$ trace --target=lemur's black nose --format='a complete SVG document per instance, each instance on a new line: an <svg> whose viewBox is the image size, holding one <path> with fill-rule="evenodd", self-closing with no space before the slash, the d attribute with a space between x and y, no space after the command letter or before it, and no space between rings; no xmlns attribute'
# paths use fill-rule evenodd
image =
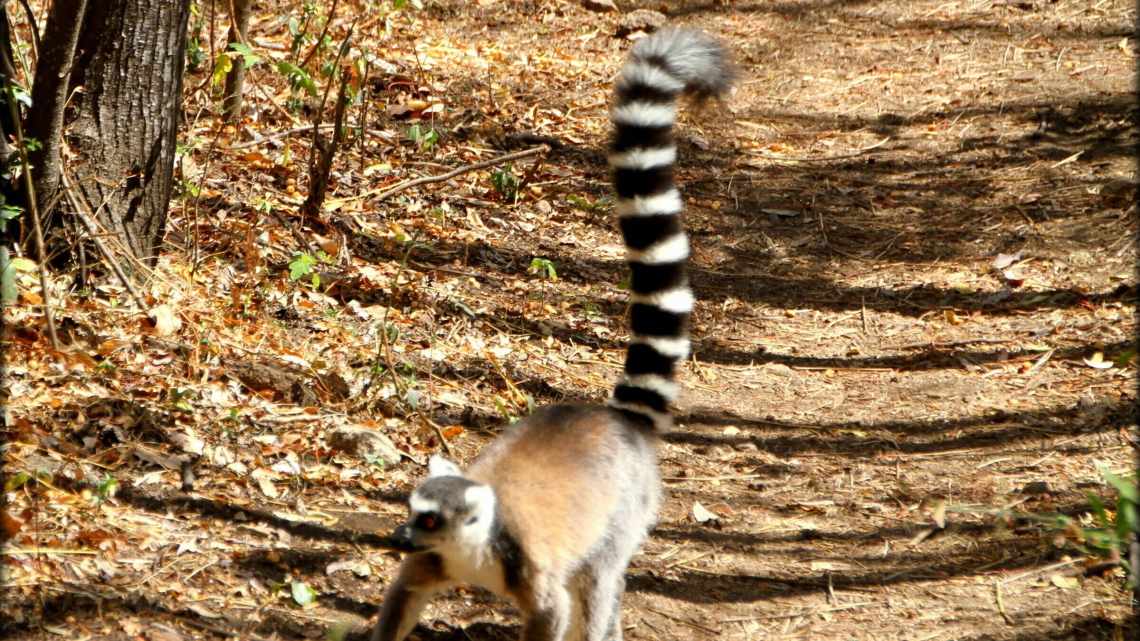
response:
<svg viewBox="0 0 1140 641"><path fill-rule="evenodd" d="M414 552L422 549L414 544L411 529L406 523L397 527L389 537L393 549L405 552Z"/></svg>

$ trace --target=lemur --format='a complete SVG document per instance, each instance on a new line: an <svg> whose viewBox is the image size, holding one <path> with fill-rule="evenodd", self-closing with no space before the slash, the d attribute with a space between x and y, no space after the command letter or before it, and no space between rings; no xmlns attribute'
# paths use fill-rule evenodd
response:
<svg viewBox="0 0 1140 641"><path fill-rule="evenodd" d="M636 42L618 77L611 117L614 129L608 157L617 196L616 208L631 270L631 339L621 377L606 405L562 404L542 408L507 429L465 471L442 457L431 458L428 478L409 496L410 519L391 536L409 551L386 595L372 641L402 641L414 628L426 603L437 593L456 584L475 584L514 601L523 615L522 641L621 641L620 604L626 567L654 524L662 494L656 451L659 432L670 425L669 405L676 395L675 368L689 353L688 322L694 301L685 272L690 247L681 222L682 198L674 183L675 144L673 134L678 99L683 93L703 97L724 94L732 76L724 48L712 37L690 29L667 29Z"/></svg>

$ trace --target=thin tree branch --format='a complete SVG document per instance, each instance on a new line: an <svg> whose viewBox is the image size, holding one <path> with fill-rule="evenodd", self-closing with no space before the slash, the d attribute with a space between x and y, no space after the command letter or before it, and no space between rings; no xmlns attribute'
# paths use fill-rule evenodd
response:
<svg viewBox="0 0 1140 641"><path fill-rule="evenodd" d="M51 213L44 205L56 194L60 184L65 106L68 98L71 73L86 11L86 0L56 0L53 4L46 24L43 44L48 45L46 50L41 49L32 88L32 98L35 108L28 112L27 134L41 143L40 149L33 154L33 164L37 169L36 186L42 201L37 203L45 216Z"/></svg>
<svg viewBox="0 0 1140 641"><path fill-rule="evenodd" d="M311 132L313 125L306 125L299 127L281 131L252 140L241 143L229 145L225 150L231 151L244 149L268 142L282 139L292 135ZM383 137L390 135L390 132L374 129L365 129L364 132L369 134ZM333 129L336 124L323 124L317 125L321 130Z"/></svg>
<svg viewBox="0 0 1140 641"><path fill-rule="evenodd" d="M316 113L312 133L309 167L310 180L309 193L302 207L302 213L316 217L324 200L333 161L341 139L345 108L348 74L340 72L340 84L336 99L337 103L335 108L332 138L326 143L320 133L320 120L323 115L329 94L337 74L334 72L325 88L321 103ZM348 32L340 46L333 64L333 70L339 69L339 64L349 48L356 24L355 19L350 26Z"/></svg>
<svg viewBox="0 0 1140 641"><path fill-rule="evenodd" d="M392 195L418 185L442 182L469 172L494 166L538 154L547 154L551 148L547 145L540 146L507 154L490 159L463 166L441 175L425 177L404 181L379 193L376 197L378 201L383 200Z"/></svg>
<svg viewBox="0 0 1140 641"><path fill-rule="evenodd" d="M308 53L298 66L302 68L306 67L318 50L333 21L339 2L339 0L333 0L326 22L320 34L312 47Z"/></svg>
<svg viewBox="0 0 1140 641"><path fill-rule="evenodd" d="M27 206L32 218L33 233L38 259L38 273L41 289L43 309L49 331L49 335L53 348L57 351L61 349L51 305L51 297L47 280L46 254L39 211L36 200L36 193L31 174L31 165L29 161L22 126L10 77L2 89L7 93L6 100L14 124L17 149L20 158L27 197ZM1 47L0 54L6 67L10 69L13 65L7 54Z"/></svg>
<svg viewBox="0 0 1140 641"><path fill-rule="evenodd" d="M27 0L20 0L20 3L25 13L31 33L32 39L31 39L33 58L33 63L38 62L40 46L40 39L39 28L34 13Z"/></svg>

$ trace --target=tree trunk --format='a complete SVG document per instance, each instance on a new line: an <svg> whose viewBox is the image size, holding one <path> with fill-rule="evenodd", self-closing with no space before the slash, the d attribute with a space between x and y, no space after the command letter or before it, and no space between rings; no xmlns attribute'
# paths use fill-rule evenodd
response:
<svg viewBox="0 0 1140 641"><path fill-rule="evenodd" d="M228 122L234 122L239 118L243 100L245 68L244 57L231 53L232 66L226 77L223 98L223 119ZM246 43L248 26L251 10L252 0L232 0L232 14L227 46L227 51L232 51L228 47L234 43Z"/></svg>
<svg viewBox="0 0 1140 641"><path fill-rule="evenodd" d="M75 159L69 164L75 196L96 214L100 225L138 259L152 265L164 232L168 203L172 189L177 127L179 119L189 5L189 0L100 0L88 3L78 34L78 47L72 59L69 88L82 86L84 91L72 94L64 134ZM37 175L38 201L53 202L62 182L44 182L54 174L46 165ZM51 33L58 4L82 4L82 0L56 0L44 34ZM41 76L37 69L35 92L49 92L49 87L40 88ZM54 176L59 177L59 158L55 158ZM53 27L66 32L66 24ZM56 81L69 82L57 75Z"/></svg>
<svg viewBox="0 0 1140 641"><path fill-rule="evenodd" d="M31 153L31 164L35 168L34 183L41 220L53 227L51 203L55 201L61 184L61 156L65 106L70 87L70 79L74 56L85 13L86 0L55 0L52 4L44 32L43 44L36 67L32 91L33 108L28 112L25 136L40 143L40 148Z"/></svg>

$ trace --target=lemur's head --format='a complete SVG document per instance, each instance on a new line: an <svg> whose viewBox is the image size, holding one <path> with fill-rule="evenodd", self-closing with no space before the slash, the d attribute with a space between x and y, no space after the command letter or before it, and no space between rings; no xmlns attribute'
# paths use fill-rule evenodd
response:
<svg viewBox="0 0 1140 641"><path fill-rule="evenodd" d="M489 544L495 517L495 496L492 487L467 479L457 465L439 456L433 456L429 463L429 477L414 490L409 498L410 515L408 522L398 528L393 536L399 545L411 551L437 551L446 555L453 552L470 553Z"/></svg>

